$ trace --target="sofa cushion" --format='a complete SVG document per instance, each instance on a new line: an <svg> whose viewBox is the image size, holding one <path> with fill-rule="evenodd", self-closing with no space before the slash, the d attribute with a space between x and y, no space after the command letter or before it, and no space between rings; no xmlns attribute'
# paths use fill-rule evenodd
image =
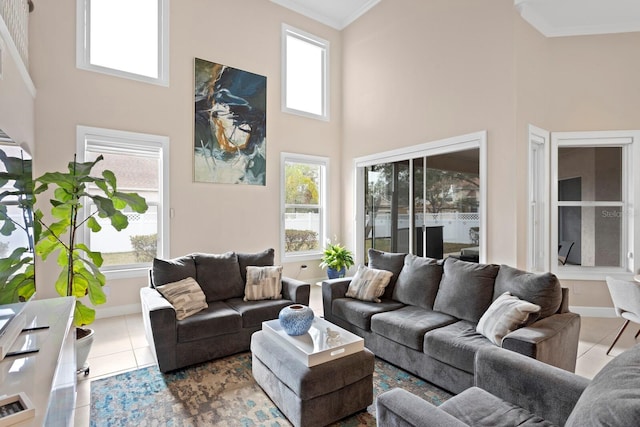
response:
<svg viewBox="0 0 640 427"><path fill-rule="evenodd" d="M237 333L241 330L242 324L241 315L223 302L211 302L207 308L183 320L177 321L177 338L178 342L185 342L196 341L221 335L233 333Z"/></svg>
<svg viewBox="0 0 640 427"><path fill-rule="evenodd" d="M291 305L292 301L284 299L272 300L246 301L242 298L233 298L226 301L225 302L242 316L242 328L251 328L260 327L263 321L277 319L280 311L285 307Z"/></svg>
<svg viewBox="0 0 640 427"><path fill-rule="evenodd" d="M560 282L554 274L550 273L531 273L524 271L505 265L501 265L495 281L493 299L495 299L505 292L509 292L513 295L523 300L528 301L541 307L539 318L544 318L556 313L560 307L562 300L562 292Z"/></svg>
<svg viewBox="0 0 640 427"><path fill-rule="evenodd" d="M446 314L414 306L406 306L393 311L375 314L371 318L371 331L375 332L391 340L418 351L422 351L424 343L424 335L428 331L456 322L458 319Z"/></svg>
<svg viewBox="0 0 640 427"><path fill-rule="evenodd" d="M393 294L393 290L399 275L404 265L404 259L406 255L405 253L393 253L380 251L370 248L368 251L368 259L369 261L368 266L371 268L390 271L393 275L382 297L384 299L391 299Z"/></svg>
<svg viewBox="0 0 640 427"><path fill-rule="evenodd" d="M434 304L434 310L444 312L460 319L477 322L492 302L493 292L495 279L499 269L499 265L489 264L480 264L458 260L454 258L447 258L444 263L444 270L437 295Z"/></svg>
<svg viewBox="0 0 640 427"><path fill-rule="evenodd" d="M494 301L483 315L478 323L476 330L495 344L501 346L503 337L509 333L524 325L531 316L537 317L540 310L540 306L520 299L512 295L507 291Z"/></svg>
<svg viewBox="0 0 640 427"><path fill-rule="evenodd" d="M282 299L282 266L267 266L263 267L247 266L246 285L245 284L244 301L254 301L268 299Z"/></svg>
<svg viewBox="0 0 640 427"><path fill-rule="evenodd" d="M569 427L596 426L637 426L640 419L640 344L638 344L616 357L610 362L597 374L586 388L578 400L565 425Z"/></svg>
<svg viewBox="0 0 640 427"><path fill-rule="evenodd" d="M367 267L361 264L357 270L356 274L350 282L345 296L358 299L364 301L381 302L379 297L382 296L391 278L392 273L386 270L381 270Z"/></svg>
<svg viewBox="0 0 640 427"><path fill-rule="evenodd" d="M404 304L390 300L383 300L379 303L363 301L350 298L338 298L333 300L332 305L332 311L333 315L358 327L363 330L370 331L371 325L371 316L375 314L398 309L404 306Z"/></svg>
<svg viewBox="0 0 640 427"><path fill-rule="evenodd" d="M208 302L225 300L231 298L238 297L242 297L244 293L244 283L241 278L237 255L231 251L223 254L194 254L194 258L196 267L196 279L202 288L206 296Z"/></svg>
<svg viewBox="0 0 640 427"><path fill-rule="evenodd" d="M181 320L190 316L208 307L206 301L206 297L198 283L191 277L179 281L155 287L172 305L176 312L176 319Z"/></svg>
<svg viewBox="0 0 640 427"><path fill-rule="evenodd" d="M444 402L439 408L461 421L465 424L471 426L481 426L504 427L523 426L550 427L555 425L526 410L509 402L503 400L484 390L477 387L472 387Z"/></svg>
<svg viewBox="0 0 640 427"><path fill-rule="evenodd" d="M474 360L477 350L483 347L490 346L496 346L485 337L476 331L476 324L462 319L461 321L429 331L425 335L423 351L428 355L442 362L472 374L474 371Z"/></svg>
<svg viewBox="0 0 640 427"><path fill-rule="evenodd" d="M436 297L443 272L443 268L436 259L425 257L419 257L411 254L407 254L404 260L404 264L396 282L392 296L394 300L407 304L414 305L426 309L433 309L433 305Z"/></svg>
<svg viewBox="0 0 640 427"><path fill-rule="evenodd" d="M255 253L237 253L238 261L241 275L243 283L247 282L246 281L246 266L256 266L260 267L269 266L274 266L275 252L273 248L269 248L261 252Z"/></svg>
<svg viewBox="0 0 640 427"><path fill-rule="evenodd" d="M167 260L154 258L152 268L152 284L154 287L164 285L164 284L176 282L189 277L196 278L196 272L195 261L191 255L181 257Z"/></svg>

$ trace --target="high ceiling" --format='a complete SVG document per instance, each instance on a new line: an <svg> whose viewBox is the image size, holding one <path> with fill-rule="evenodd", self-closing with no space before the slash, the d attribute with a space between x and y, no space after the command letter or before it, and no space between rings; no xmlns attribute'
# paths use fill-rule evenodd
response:
<svg viewBox="0 0 640 427"><path fill-rule="evenodd" d="M514 0L514 5L523 17L528 22L547 37L628 32L640 31L640 0ZM339 30L344 28L377 4L380 0L270 0L273 2L302 14Z"/></svg>

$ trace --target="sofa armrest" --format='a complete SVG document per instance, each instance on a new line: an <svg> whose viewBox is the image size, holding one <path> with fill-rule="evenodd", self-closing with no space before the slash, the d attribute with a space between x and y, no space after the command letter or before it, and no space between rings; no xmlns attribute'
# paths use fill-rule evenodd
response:
<svg viewBox="0 0 640 427"><path fill-rule="evenodd" d="M177 368L176 359L177 331L177 322L175 308L156 290L150 287L140 288L140 294L144 327L147 340L161 372L166 372Z"/></svg>
<svg viewBox="0 0 640 427"><path fill-rule="evenodd" d="M288 299L296 303L305 305L309 306L310 292L310 284L299 280L287 277L282 277L282 292L283 298Z"/></svg>
<svg viewBox="0 0 640 427"><path fill-rule="evenodd" d="M378 426L408 427L427 426L452 427L463 427L467 425L446 412L439 409L430 403L411 393L402 389L396 388L379 395L376 400L376 417Z"/></svg>
<svg viewBox="0 0 640 427"><path fill-rule="evenodd" d="M576 362L580 328L580 315L569 312L568 313L556 314L540 320L526 327L521 328L506 335L503 340L502 347L574 373Z"/></svg>
<svg viewBox="0 0 640 427"><path fill-rule="evenodd" d="M557 425L564 425L580 396L589 383L589 380L574 374L514 352L497 347L481 348L476 354L474 379L476 386L504 400L526 409L531 412Z"/></svg>
<svg viewBox="0 0 640 427"><path fill-rule="evenodd" d="M333 318L332 311L332 303L334 299L340 298L344 298L352 278L351 276L346 278L329 279L322 282L322 297L324 318L331 322Z"/></svg>

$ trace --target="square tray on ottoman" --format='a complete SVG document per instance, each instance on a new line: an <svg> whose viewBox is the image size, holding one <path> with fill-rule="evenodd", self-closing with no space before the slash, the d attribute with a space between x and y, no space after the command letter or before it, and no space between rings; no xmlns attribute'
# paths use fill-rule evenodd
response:
<svg viewBox="0 0 640 427"><path fill-rule="evenodd" d="M358 352L309 367L286 344L261 330L253 334L251 344L253 377L256 381L294 426L314 427L327 425L366 408L373 402L373 384L374 354L365 348Z"/></svg>

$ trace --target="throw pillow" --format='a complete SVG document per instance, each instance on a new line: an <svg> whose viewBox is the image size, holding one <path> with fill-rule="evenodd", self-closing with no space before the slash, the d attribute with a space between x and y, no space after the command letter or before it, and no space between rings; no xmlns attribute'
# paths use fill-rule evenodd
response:
<svg viewBox="0 0 640 427"><path fill-rule="evenodd" d="M524 325L530 316L540 311L540 306L526 301L521 300L507 292L505 292L494 301L480 319L476 328L476 331L483 335L496 345L501 346L504 336Z"/></svg>
<svg viewBox="0 0 640 427"><path fill-rule="evenodd" d="M453 258L446 258L444 265L444 270L440 285L434 304L434 310L442 312L458 318L476 323L491 304L492 300L495 278L498 272L499 266L494 264L480 264L463 261Z"/></svg>
<svg viewBox="0 0 640 427"><path fill-rule="evenodd" d="M539 318L544 318L556 313L560 307L562 300L562 292L560 282L554 274L550 273L543 273L539 274L531 273L514 268L507 265L501 265L496 279L493 297L494 299L505 292L509 292L513 295L521 299L531 302L540 306L541 310L539 314Z"/></svg>
<svg viewBox="0 0 640 427"><path fill-rule="evenodd" d="M419 257L411 254L407 254L404 261L404 265L399 275L392 294L393 300L406 304L413 305L430 310L433 309L433 304L435 300L443 272L443 268L436 259L425 257Z"/></svg>
<svg viewBox="0 0 640 427"><path fill-rule="evenodd" d="M233 252L229 252L222 254L194 254L196 269L196 279L201 286L206 296L208 302L219 301L243 296L244 290L244 283L241 278L237 255Z"/></svg>
<svg viewBox="0 0 640 427"><path fill-rule="evenodd" d="M349 285L345 296L365 301L381 302L379 297L383 295L385 289L390 282L393 273L389 271L369 268L361 264Z"/></svg>
<svg viewBox="0 0 640 427"><path fill-rule="evenodd" d="M246 274L246 270L247 266L274 266L275 252L273 248L269 248L261 252L255 253L237 253L238 261L243 284L247 282Z"/></svg>
<svg viewBox="0 0 640 427"><path fill-rule="evenodd" d="M393 253L381 251L370 248L368 251L368 267L375 269L386 270L392 272L392 276L390 282L383 295L383 299L391 299L393 294L393 290L399 275L404 265L405 253Z"/></svg>
<svg viewBox="0 0 640 427"><path fill-rule="evenodd" d="M282 284L281 280L282 272L282 266L266 266L264 267L246 266L246 276L247 280L245 288L245 292L244 301L252 301L270 299L282 299Z"/></svg>
<svg viewBox="0 0 640 427"><path fill-rule="evenodd" d="M196 280L191 277L179 281L155 287L171 304L175 310L177 320L182 320L208 307L205 295Z"/></svg>
<svg viewBox="0 0 640 427"><path fill-rule="evenodd" d="M152 278L152 286L154 287L178 281L190 277L196 277L196 269L194 259L190 254L179 258L166 260L154 258L151 272Z"/></svg>

